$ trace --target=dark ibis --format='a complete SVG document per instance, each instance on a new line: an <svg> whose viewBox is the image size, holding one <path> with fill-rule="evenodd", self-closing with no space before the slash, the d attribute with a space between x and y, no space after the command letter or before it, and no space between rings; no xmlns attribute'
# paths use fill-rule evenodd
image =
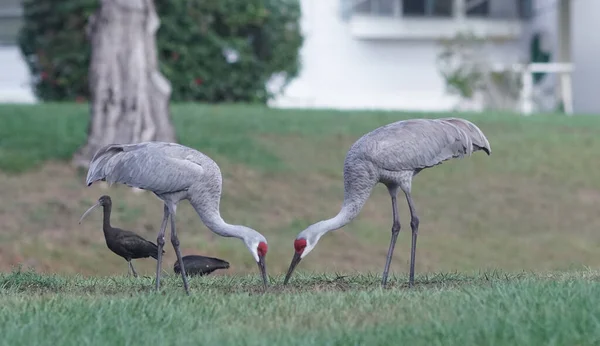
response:
<svg viewBox="0 0 600 346"><path fill-rule="evenodd" d="M202 276L207 275L219 269L228 269L230 266L229 262L216 258L203 256L199 255L190 255L182 257L185 273L189 276L196 276L194 275ZM181 274L180 266L178 260L174 264L173 269L176 274Z"/></svg>
<svg viewBox="0 0 600 346"><path fill-rule="evenodd" d="M79 221L80 224L85 216L98 206L103 206L103 230L107 246L111 251L125 259L128 263L130 271L133 272L134 277L138 276L131 262L132 259L146 258L151 257L157 260L158 256L158 249L157 245L147 240L133 232L111 226L110 218L111 216L112 202L111 197L107 195L103 195L98 200L98 202L88 209L82 216Z"/></svg>

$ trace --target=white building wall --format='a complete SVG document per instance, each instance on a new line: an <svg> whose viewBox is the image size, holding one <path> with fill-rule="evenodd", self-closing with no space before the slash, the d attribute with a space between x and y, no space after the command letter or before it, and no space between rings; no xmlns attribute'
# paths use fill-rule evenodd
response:
<svg viewBox="0 0 600 346"><path fill-rule="evenodd" d="M21 0L0 0L0 103L30 103L36 101L31 89L29 81L29 70L16 44L16 38L21 22L20 18L22 14L21 7Z"/></svg>
<svg viewBox="0 0 600 346"><path fill-rule="evenodd" d="M542 33L547 39L545 42L546 48L552 52L552 56L556 57L558 53L558 39L557 16L557 1L553 0L533 0L533 8L534 16L528 20L528 24L525 28L522 38L524 51L529 54L529 42L534 33Z"/></svg>
<svg viewBox="0 0 600 346"><path fill-rule="evenodd" d="M530 48L531 42L535 34L540 34L542 38L542 49L551 53L550 62L556 61L559 53L558 36L558 22L557 1L553 0L533 0L533 10L534 14L533 18L529 19L528 24L525 28L521 39L523 52L527 59L526 61L530 61ZM548 73L538 84L534 86L534 105L535 111L555 111L557 106L557 91L556 87L558 80L558 75L553 73Z"/></svg>
<svg viewBox="0 0 600 346"><path fill-rule="evenodd" d="M600 30L600 1L596 0L578 0L576 1L571 1L572 31L572 41L571 46L572 58L575 65L575 69L573 76L574 109L575 113L589 113L600 114L600 97L598 96L600 92L600 37L598 33Z"/></svg>
<svg viewBox="0 0 600 346"><path fill-rule="evenodd" d="M22 56L18 47L14 46L0 46L0 103L32 103L37 101L30 86L29 70Z"/></svg>
<svg viewBox="0 0 600 346"><path fill-rule="evenodd" d="M283 94L271 102L272 107L308 107L350 109L362 109L367 108L430 111L450 110L458 104L458 99L447 94L443 80L439 74L435 63L439 48L434 39L414 39L360 40L353 36L350 23L341 19L338 0L301 0L303 13L302 26L305 37L305 43L301 50L302 69L300 74L287 88ZM574 104L576 113L600 113L600 99L596 96L600 87L600 70L597 66L600 59L600 36L592 35L600 24L595 16L600 10L600 0L578 0L572 2L572 55L575 66L573 77ZM557 13L555 0L536 0L534 4L536 15L525 28L520 42L510 42L495 46L493 56L496 62L505 63L521 60L529 55L529 42L534 32L546 33L548 48L556 59L558 51ZM30 75L17 46L0 46L0 103L31 103L37 101L30 87ZM556 75L549 74L537 90L542 93L547 92L555 85ZM553 109L552 99L546 98L542 108Z"/></svg>
<svg viewBox="0 0 600 346"><path fill-rule="evenodd" d="M571 2L571 58L575 69L572 75L574 111L576 113L600 113L600 99L597 95L600 88L600 70L597 65L600 60L600 37L594 34L600 29L600 23L597 17L600 12L600 1L594 0L566 0ZM543 33L546 38L544 49L552 53L551 61L557 62L559 55L558 8L559 0L534 0L534 7L535 17L531 19L530 24L526 29L523 38L523 50L529 54L529 43L534 33ZM554 87L558 82L558 74L547 74L543 81L536 87L535 91L538 96L537 100L542 110L556 110L556 95Z"/></svg>
<svg viewBox="0 0 600 346"><path fill-rule="evenodd" d="M430 111L439 111L450 110L458 104L459 99L447 94L444 81L437 69L436 62L439 46L436 40L428 39L359 40L352 36L349 23L340 19L340 0L301 0L303 15L302 25L305 37L305 41L301 51L302 68L298 77L289 84L284 94L274 100L271 105L277 107L305 107L351 109L363 109L367 108ZM494 49L493 59L498 62L509 63L523 57L522 47L517 40L500 45Z"/></svg>

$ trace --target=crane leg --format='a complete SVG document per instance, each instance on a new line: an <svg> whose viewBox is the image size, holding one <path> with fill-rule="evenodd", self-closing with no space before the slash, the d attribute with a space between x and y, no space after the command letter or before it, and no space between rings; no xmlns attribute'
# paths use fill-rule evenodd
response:
<svg viewBox="0 0 600 346"><path fill-rule="evenodd" d="M386 286L391 262L396 242L401 228L398 211L397 204L397 199L398 187L388 187L388 190L391 196L393 215L393 222L391 239L389 248L384 269L382 281L382 286L385 287Z"/></svg>
<svg viewBox="0 0 600 346"><path fill-rule="evenodd" d="M187 278L181 254L180 247L180 242L177 236L175 225L175 221L174 219L175 213L174 210L171 214L171 242L175 250L177 258L180 268L181 275L183 280L185 290L187 295L189 295L189 287Z"/></svg>
<svg viewBox="0 0 600 346"><path fill-rule="evenodd" d="M166 231L167 222L169 217L169 210L166 204L164 206L164 216L162 221L161 228L157 237L157 241L158 253L157 260L156 283L156 291L158 291L160 286L160 279L162 259L162 255L163 249L165 242L164 236Z"/></svg>
<svg viewBox="0 0 600 346"><path fill-rule="evenodd" d="M138 277L138 275L134 268L133 264L132 263L130 259L128 262L134 277Z"/></svg>
<svg viewBox="0 0 600 346"><path fill-rule="evenodd" d="M411 220L410 223L412 231L411 257L410 267L409 282L409 287L414 286L414 277L415 265L416 247L417 239L419 223L419 219L417 215L411 195L410 191L405 192L411 216Z"/></svg>

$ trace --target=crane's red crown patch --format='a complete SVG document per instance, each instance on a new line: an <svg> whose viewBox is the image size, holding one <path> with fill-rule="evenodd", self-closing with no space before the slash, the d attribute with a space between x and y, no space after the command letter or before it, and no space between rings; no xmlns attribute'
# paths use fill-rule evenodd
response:
<svg viewBox="0 0 600 346"><path fill-rule="evenodd" d="M306 239L302 239L296 239L294 242L294 247L296 252L300 254L303 252L307 244Z"/></svg>
<svg viewBox="0 0 600 346"><path fill-rule="evenodd" d="M268 247L266 243L262 242L260 242L257 248L258 255L261 256L265 256L268 250Z"/></svg>

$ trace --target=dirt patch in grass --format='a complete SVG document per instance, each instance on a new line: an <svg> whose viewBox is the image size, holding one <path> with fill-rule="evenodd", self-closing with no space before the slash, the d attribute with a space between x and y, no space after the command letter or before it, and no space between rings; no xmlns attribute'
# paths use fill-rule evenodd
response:
<svg viewBox="0 0 600 346"><path fill-rule="evenodd" d="M560 268L575 263L590 265L600 264L595 248L600 243L599 220L595 218L594 189L568 194L543 182L520 176L481 175L466 184L462 176L437 168L415 180L414 194L421 219L417 253L417 271L475 269L483 267L542 269ZM20 263L33 266L40 271L105 275L126 273L126 262L106 249L100 223L102 210L97 210L80 225L76 223L83 212L105 193L114 198L113 225L135 231L154 242L162 216L162 203L150 193L135 194L127 187L117 186L106 189L96 185L85 188L82 176L68 166L51 162L37 171L18 176L1 176L0 187L11 198L0 201L3 216L0 221L4 240L0 248L0 268L7 270ZM286 271L293 253L292 242L297 233L313 222L335 215L339 209L343 192L340 180L323 174L302 172L262 173L244 166L224 163L225 178L222 208L224 216L229 222L249 225L264 233L269 239L268 269L272 274ZM297 270L353 272L364 270L380 272L383 268L390 236L391 216L389 197L384 189L378 186L358 218L351 224L322 238L318 246L300 265ZM232 268L215 274L257 273L257 269L240 240L222 238L206 229L190 206L183 201L176 217L185 254L201 254L223 258L231 262ZM391 271L403 273L408 271L410 248L409 217L405 203L400 203L402 228ZM151 275L155 268L155 261L148 259L134 261L138 271ZM169 273L176 258L168 241L164 268Z"/></svg>

